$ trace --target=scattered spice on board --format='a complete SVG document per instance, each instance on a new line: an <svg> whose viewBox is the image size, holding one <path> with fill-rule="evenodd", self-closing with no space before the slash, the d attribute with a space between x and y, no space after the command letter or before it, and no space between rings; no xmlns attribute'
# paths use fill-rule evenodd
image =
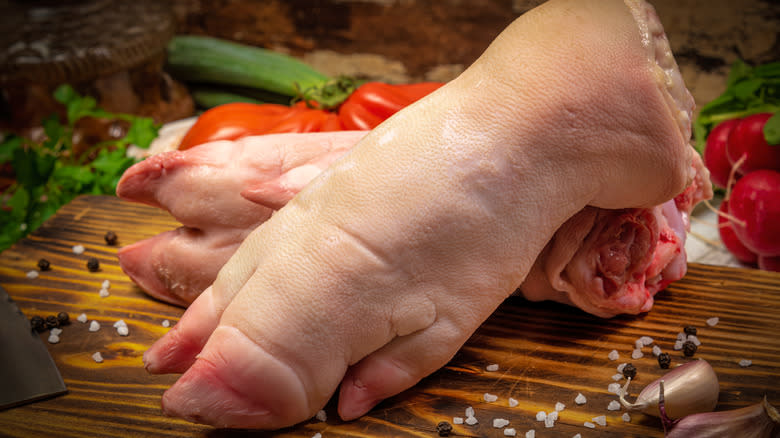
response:
<svg viewBox="0 0 780 438"><path fill-rule="evenodd" d="M455 424L459 425L464 423L464 418L462 417L453 417L453 424Z"/></svg>
<svg viewBox="0 0 780 438"><path fill-rule="evenodd" d="M686 326L684 329L684 333L689 336L696 336L697 334L697 328L693 326Z"/></svg>
<svg viewBox="0 0 780 438"><path fill-rule="evenodd" d="M41 272L42 271L47 271L51 268L50 262L46 259L43 258L38 261L37 265Z"/></svg>
<svg viewBox="0 0 780 438"><path fill-rule="evenodd" d="M499 369L499 365L497 364L491 364L486 367L486 371L493 372L498 371Z"/></svg>
<svg viewBox="0 0 780 438"><path fill-rule="evenodd" d="M92 355L93 360L97 363L102 363L104 359L103 358L100 352L97 352Z"/></svg>
<svg viewBox="0 0 780 438"><path fill-rule="evenodd" d="M689 357L690 357L694 356L697 350L697 346L694 342L690 341L685 341L683 344L683 348L682 348L684 356Z"/></svg>
<svg viewBox="0 0 780 438"><path fill-rule="evenodd" d="M82 245L76 245L72 247L72 251L73 253L78 255L83 254L84 250L85 252L85 247Z"/></svg>
<svg viewBox="0 0 780 438"><path fill-rule="evenodd" d="M46 330L46 325L45 321L41 316L37 315L36 315L30 318L30 324L32 329L38 332L42 332L42 331Z"/></svg>
<svg viewBox="0 0 780 438"><path fill-rule="evenodd" d="M115 232L111 231L109 231L104 235L104 239L107 245L113 246L116 245L118 241L118 237Z"/></svg>
<svg viewBox="0 0 780 438"><path fill-rule="evenodd" d="M26 273L26 278L30 279L34 279L38 277L39 276L39 272L36 270L31 270Z"/></svg>
<svg viewBox="0 0 780 438"><path fill-rule="evenodd" d="M516 430L513 428L507 428L503 430L504 436L516 436Z"/></svg>
<svg viewBox="0 0 780 438"><path fill-rule="evenodd" d="M506 419L500 418L494 418L492 424L494 428L503 428L509 425L510 421Z"/></svg>
<svg viewBox="0 0 780 438"><path fill-rule="evenodd" d="M94 257L90 257L87 262L86 266L90 272L95 272L99 271L100 267L100 264L98 259Z"/></svg>
<svg viewBox="0 0 780 438"><path fill-rule="evenodd" d="M60 325L65 325L69 323L69 314L66 312L59 312L56 317L58 320Z"/></svg>
<svg viewBox="0 0 780 438"><path fill-rule="evenodd" d="M629 363L623 367L622 373L624 377L628 379L628 378L635 379L637 371L636 367L633 364Z"/></svg>
<svg viewBox="0 0 780 438"><path fill-rule="evenodd" d="M748 367L752 365L752 361L747 359L743 359L739 361L739 365L742 367Z"/></svg>
<svg viewBox="0 0 780 438"><path fill-rule="evenodd" d="M45 320L45 324L48 329L59 327L60 323L57 317L58 316L52 315L48 315Z"/></svg>
<svg viewBox="0 0 780 438"><path fill-rule="evenodd" d="M667 353L662 353L658 355L658 361L660 368L664 369L668 369L671 363L671 356Z"/></svg>
<svg viewBox="0 0 780 438"><path fill-rule="evenodd" d="M497 401L498 397L498 396L493 394L487 393L486 392L483 396L484 401L490 403Z"/></svg>
<svg viewBox="0 0 780 438"><path fill-rule="evenodd" d="M449 435L452 431L453 427L452 426L449 422L445 421L442 421L437 424L436 429L439 436L449 436Z"/></svg>
<svg viewBox="0 0 780 438"><path fill-rule="evenodd" d="M86 323L88 319L86 314L85 313L81 313L76 319L78 321L82 323Z"/></svg>
<svg viewBox="0 0 780 438"><path fill-rule="evenodd" d="M578 394L574 400L576 404L581 405L585 404L587 402L587 398L581 393L578 393Z"/></svg>
<svg viewBox="0 0 780 438"><path fill-rule="evenodd" d="M713 317L706 320L706 324L711 327L713 327L719 323L719 318L717 317Z"/></svg>

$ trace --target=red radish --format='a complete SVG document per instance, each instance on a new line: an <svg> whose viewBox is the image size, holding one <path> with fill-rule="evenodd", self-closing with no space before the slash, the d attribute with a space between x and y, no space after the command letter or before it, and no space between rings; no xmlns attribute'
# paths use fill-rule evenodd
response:
<svg viewBox="0 0 780 438"><path fill-rule="evenodd" d="M728 139L726 148L729 161L733 165L745 155L745 160L736 171L740 176L756 170L767 169L780 171L780 145L769 145L764 137L763 128L767 120L772 117L772 113L761 113L745 117L732 129Z"/></svg>
<svg viewBox="0 0 780 438"><path fill-rule="evenodd" d="M728 158L726 149L729 136L735 126L740 123L740 119L732 119L723 122L715 126L707 137L706 145L704 150L703 159L705 166L710 170L710 180L718 187L726 189L732 165Z"/></svg>
<svg viewBox="0 0 780 438"><path fill-rule="evenodd" d="M729 212L736 220L732 222L733 229L741 242L748 248L759 255L768 256L780 256L780 172L769 170L758 170L747 174L737 181L732 190L728 205Z"/></svg>
<svg viewBox="0 0 780 438"><path fill-rule="evenodd" d="M746 247L742 243L734 232L731 221L728 218L729 211L728 206L728 201L724 200L720 205L718 219L718 227L721 240L730 253L741 262L748 264L755 264L758 258L756 254Z"/></svg>
<svg viewBox="0 0 780 438"><path fill-rule="evenodd" d="M780 256L771 257L769 256L758 256L758 265L760 269L769 271L780 272Z"/></svg>

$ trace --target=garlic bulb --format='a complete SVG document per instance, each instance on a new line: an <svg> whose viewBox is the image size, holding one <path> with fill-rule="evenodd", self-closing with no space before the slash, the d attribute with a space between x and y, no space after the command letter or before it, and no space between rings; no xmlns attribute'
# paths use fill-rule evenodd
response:
<svg viewBox="0 0 780 438"><path fill-rule="evenodd" d="M659 410L660 382L664 381L665 405L666 414L671 420L702 412L711 412L717 404L719 392L719 385L717 376L709 363L702 359L689 362L673 369L660 378L647 385L640 393L634 403L627 402L624 398L631 380L630 378L621 390L620 399L623 406L629 410L638 411L655 416L660 416Z"/></svg>
<svg viewBox="0 0 780 438"><path fill-rule="evenodd" d="M762 402L742 408L727 411L709 412L690 415L683 418L674 423L666 438L708 438L733 437L758 438L775 438L780 437L780 413L769 403L765 397Z"/></svg>

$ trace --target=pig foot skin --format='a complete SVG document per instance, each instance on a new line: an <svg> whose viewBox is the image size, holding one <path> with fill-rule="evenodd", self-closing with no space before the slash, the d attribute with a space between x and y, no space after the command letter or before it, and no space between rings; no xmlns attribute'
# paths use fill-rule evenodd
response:
<svg viewBox="0 0 780 438"><path fill-rule="evenodd" d="M313 173L319 173L366 135L360 131L333 132L325 136L312 134L284 134L249 137L233 142L222 141L206 144L184 151L165 152L151 157L129 168L118 183L117 194L123 199L163 208L185 226L122 248L118 254L120 265L126 274L144 290L155 298L177 305L188 306L216 277L218 272L250 232L270 217L273 212L288 201L310 181Z"/></svg>
<svg viewBox="0 0 780 438"><path fill-rule="evenodd" d="M338 413L346 420L361 416L381 400L405 390L446 363L495 308L523 282L535 260L557 229L586 205L603 208L643 208L661 204L681 192L688 183L691 98L680 82L651 7L638 1L598 0L554 0L522 16L497 38L482 56L463 75L384 122L311 182L283 208L254 230L220 271L214 284L197 298L176 326L145 353L144 362L150 373L184 372L163 397L164 413L220 427L281 428L305 420L317 413L340 386Z"/></svg>

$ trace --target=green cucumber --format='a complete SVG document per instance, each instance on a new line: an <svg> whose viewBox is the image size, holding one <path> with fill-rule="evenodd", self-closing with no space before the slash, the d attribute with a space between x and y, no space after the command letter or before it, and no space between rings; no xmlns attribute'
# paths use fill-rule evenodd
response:
<svg viewBox="0 0 780 438"><path fill-rule="evenodd" d="M293 57L262 48L245 45L211 37L185 35L172 38L167 47L167 71L176 78L185 82L200 82L256 88L292 97L299 96L307 90L320 87L329 81L328 77Z"/></svg>

